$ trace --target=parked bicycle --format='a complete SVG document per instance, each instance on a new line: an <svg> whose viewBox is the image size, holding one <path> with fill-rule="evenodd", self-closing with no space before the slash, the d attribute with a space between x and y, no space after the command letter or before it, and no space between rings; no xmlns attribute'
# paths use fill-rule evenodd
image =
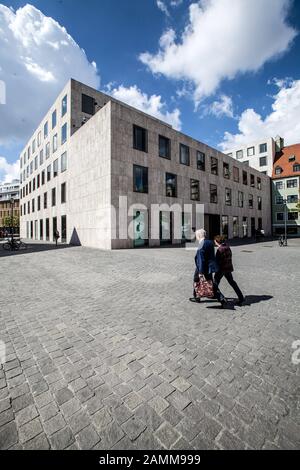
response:
<svg viewBox="0 0 300 470"><path fill-rule="evenodd" d="M9 239L2 245L4 250L9 251L17 251L21 249L27 249L27 245L23 242L21 240L15 239Z"/></svg>
<svg viewBox="0 0 300 470"><path fill-rule="evenodd" d="M287 246L287 240L282 234L279 238L278 242L280 247Z"/></svg>

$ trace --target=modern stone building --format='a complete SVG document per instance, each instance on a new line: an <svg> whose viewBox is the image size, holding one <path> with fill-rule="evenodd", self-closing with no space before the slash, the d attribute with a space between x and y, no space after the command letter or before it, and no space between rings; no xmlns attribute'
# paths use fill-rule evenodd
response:
<svg viewBox="0 0 300 470"><path fill-rule="evenodd" d="M300 236L300 207L299 203L300 199L300 144L290 145L285 147L277 154L274 162L273 175L273 231L274 235L283 235L286 227L287 236Z"/></svg>
<svg viewBox="0 0 300 470"><path fill-rule="evenodd" d="M273 169L273 165L275 158L276 153L280 151L283 147L284 143L283 139L279 135L275 139L271 138L266 138L260 141L252 142L246 145L242 146L226 151L226 154L247 165L267 175L272 176Z"/></svg>
<svg viewBox="0 0 300 470"><path fill-rule="evenodd" d="M242 163L174 129L167 124L74 80L70 80L33 134L20 156L21 172L21 237L52 241L54 229L58 228L63 241L91 247L108 249L127 248L144 245L157 246L167 243L181 243L189 226L197 229L196 206L203 204L205 214L203 223L211 236L221 232L227 234L229 238L250 236L255 228L263 228L266 234L271 234L271 201L270 178ZM181 234L172 230L179 217L181 221ZM192 214L181 215L186 212L183 204L192 205ZM156 215L151 214L153 206L163 204Z"/></svg>

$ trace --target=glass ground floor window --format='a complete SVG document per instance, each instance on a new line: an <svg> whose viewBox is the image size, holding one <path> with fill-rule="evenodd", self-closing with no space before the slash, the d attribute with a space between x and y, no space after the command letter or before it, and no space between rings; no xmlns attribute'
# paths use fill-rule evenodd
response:
<svg viewBox="0 0 300 470"><path fill-rule="evenodd" d="M239 218L237 216L233 216L233 238L235 238L239 236Z"/></svg>
<svg viewBox="0 0 300 470"><path fill-rule="evenodd" d="M148 215L147 211L135 210L133 218L133 231L134 231L133 235L134 247L137 247L144 246L148 245Z"/></svg>
<svg viewBox="0 0 300 470"><path fill-rule="evenodd" d="M67 216L65 215L63 216L61 216L61 241L64 243L66 243L67 239Z"/></svg>
<svg viewBox="0 0 300 470"><path fill-rule="evenodd" d="M226 237L227 239L228 237L228 228L229 224L228 220L228 216L224 215L222 217L222 222L221 226L222 230L222 235Z"/></svg>
<svg viewBox="0 0 300 470"><path fill-rule="evenodd" d="M247 217L243 217L242 228L243 226L243 237L247 237L248 235L248 219Z"/></svg>

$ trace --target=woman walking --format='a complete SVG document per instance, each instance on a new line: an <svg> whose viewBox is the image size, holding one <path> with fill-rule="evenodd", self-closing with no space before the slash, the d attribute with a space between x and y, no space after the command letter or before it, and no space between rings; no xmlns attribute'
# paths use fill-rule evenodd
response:
<svg viewBox="0 0 300 470"><path fill-rule="evenodd" d="M245 298L236 282L234 280L232 274L234 270L232 260L232 252L228 243L224 237L218 234L214 239L215 244L217 247L216 257L216 261L218 266L218 270L215 274L214 280L217 287L224 276L230 285L234 290L238 297L238 305L242 305L245 301Z"/></svg>

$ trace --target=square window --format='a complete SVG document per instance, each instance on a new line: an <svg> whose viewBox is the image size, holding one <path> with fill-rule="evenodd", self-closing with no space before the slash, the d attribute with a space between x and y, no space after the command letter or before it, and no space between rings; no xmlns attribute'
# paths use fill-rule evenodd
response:
<svg viewBox="0 0 300 470"><path fill-rule="evenodd" d="M262 143L264 144L260 144L259 147L259 153L266 153L267 151L267 143Z"/></svg>
<svg viewBox="0 0 300 470"><path fill-rule="evenodd" d="M236 153L236 159L242 159L243 157L243 150L238 150Z"/></svg>
<svg viewBox="0 0 300 470"><path fill-rule="evenodd" d="M85 94L82 94L82 112L90 115L94 115L95 113L95 102L94 98L89 96Z"/></svg>
<svg viewBox="0 0 300 470"><path fill-rule="evenodd" d="M249 147L247 150L247 156L251 156L255 155L255 148L253 147Z"/></svg>
<svg viewBox="0 0 300 470"><path fill-rule="evenodd" d="M267 158L265 155L264 157L260 157L259 159L259 163L260 167L268 165L267 164Z"/></svg>

